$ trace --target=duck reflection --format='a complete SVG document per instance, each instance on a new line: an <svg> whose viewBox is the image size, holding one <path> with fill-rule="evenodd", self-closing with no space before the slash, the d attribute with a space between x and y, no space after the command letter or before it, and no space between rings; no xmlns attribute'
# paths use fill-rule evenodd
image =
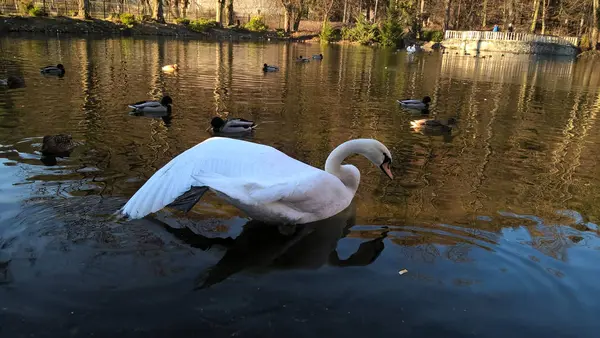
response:
<svg viewBox="0 0 600 338"><path fill-rule="evenodd" d="M361 243L358 249L349 257L345 259L340 258L337 251L337 244L339 240L347 236L350 232L350 228L355 225L356 215L355 203L352 203L349 207L340 213L328 219L303 225L287 226L279 226L269 225L256 221L250 221L244 225L242 232L235 238L209 238L205 236L196 234L187 228L179 229L172 228L163 224L167 230L179 239L195 248L207 250L216 245L223 246L227 249L225 254L214 266L203 272L196 279L196 289L206 288L223 281L234 274L247 270L264 273L274 270L299 269L317 269L325 265L341 267L358 266L367 266L376 260L384 249L383 239L388 235L386 230L377 238Z"/></svg>
<svg viewBox="0 0 600 338"><path fill-rule="evenodd" d="M151 118L158 118L162 119L164 123L167 128L171 126L171 123L173 118L171 110L168 110L164 112L147 112L133 111L129 113L132 116L141 116Z"/></svg>

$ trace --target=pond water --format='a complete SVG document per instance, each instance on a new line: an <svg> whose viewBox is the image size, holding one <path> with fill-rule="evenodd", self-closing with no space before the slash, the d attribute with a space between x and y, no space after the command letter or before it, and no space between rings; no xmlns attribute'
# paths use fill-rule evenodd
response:
<svg viewBox="0 0 600 338"><path fill-rule="evenodd" d="M592 61L503 55L481 58L436 53L408 57L406 53L351 46L321 46L317 44L217 43L163 39L88 39L17 35L0 38L0 76L23 75L28 86L0 92L0 331L6 337L152 337L205 335L211 337L403 336L416 337L595 337L599 329L600 221L600 136L597 115L600 110L600 78ZM362 170L361 184L352 207L329 220L297 228L294 234L281 234L278 229L255 226L241 212L210 194L187 215L166 209L144 220L116 221L110 216L160 167L179 153L211 136L205 131L212 116L227 113L261 123L250 140L272 146L311 165L322 167L330 151L345 140L361 137L376 138L388 146L394 157L392 182L361 156L348 159ZM458 119L457 128L449 135L424 135L411 130L409 121L423 117L399 108L396 99L433 97L429 116ZM40 145L44 134L70 133L79 144L70 157L41 162ZM160 96L169 93L174 102L171 119L130 116L126 104ZM38 67L61 62L68 70L63 78L41 76ZM300 64L290 61L294 56L324 53L324 60ZM163 74L159 67L176 62L182 69L176 74ZM280 65L280 72L262 74L262 63Z"/></svg>

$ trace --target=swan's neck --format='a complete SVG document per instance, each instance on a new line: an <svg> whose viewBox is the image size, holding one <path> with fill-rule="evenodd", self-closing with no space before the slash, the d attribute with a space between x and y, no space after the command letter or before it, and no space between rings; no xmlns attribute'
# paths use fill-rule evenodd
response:
<svg viewBox="0 0 600 338"><path fill-rule="evenodd" d="M345 142L334 149L328 157L325 164L325 171L336 176L348 187L354 190L357 188L360 180L360 174L357 168L351 165L342 165L342 162L348 157L355 154L362 154L364 147L364 140L358 139Z"/></svg>

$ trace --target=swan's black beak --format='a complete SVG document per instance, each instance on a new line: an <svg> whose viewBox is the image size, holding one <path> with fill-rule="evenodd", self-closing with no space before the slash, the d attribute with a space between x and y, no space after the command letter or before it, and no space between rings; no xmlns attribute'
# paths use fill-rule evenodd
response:
<svg viewBox="0 0 600 338"><path fill-rule="evenodd" d="M381 170L391 179L393 179L393 175L390 168L391 160L390 158L386 156L383 163L380 166Z"/></svg>

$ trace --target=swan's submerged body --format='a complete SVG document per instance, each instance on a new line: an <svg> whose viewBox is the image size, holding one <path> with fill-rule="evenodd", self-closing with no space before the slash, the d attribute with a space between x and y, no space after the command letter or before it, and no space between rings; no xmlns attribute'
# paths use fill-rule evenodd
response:
<svg viewBox="0 0 600 338"><path fill-rule="evenodd" d="M349 155L359 152L368 143L373 149L362 153L374 162L381 163L382 168L390 177L389 164L391 157L386 147L374 140L353 140L345 143L334 150L327 160L326 171L316 168L292 158L272 147L234 139L215 137L206 140L176 157L152 176L121 209L121 213L132 218L140 218L157 211L168 205L184 205L188 211L199 199L205 191L209 189L256 220L272 223L288 223L301 224L324 219L333 216L346 208L351 202L358 187L360 176L358 169L351 165L340 165L341 161Z"/></svg>

